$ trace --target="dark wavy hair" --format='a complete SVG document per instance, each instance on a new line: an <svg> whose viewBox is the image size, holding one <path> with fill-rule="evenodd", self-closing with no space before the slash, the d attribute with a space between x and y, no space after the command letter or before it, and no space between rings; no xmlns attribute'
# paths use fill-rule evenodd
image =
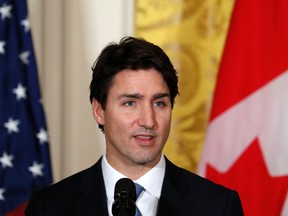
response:
<svg viewBox="0 0 288 216"><path fill-rule="evenodd" d="M145 40L140 38L128 37L123 37L119 43L110 43L104 48L92 66L92 72L93 70L92 79L90 85L90 103L95 98L101 105L104 111L106 106L108 93L113 81L114 76L119 72L125 69L137 70L142 69L155 69L161 73L169 89L172 108L174 104L175 98L179 92L178 91L178 78L177 73L169 58L160 47ZM103 126L99 124L99 128L103 130Z"/></svg>

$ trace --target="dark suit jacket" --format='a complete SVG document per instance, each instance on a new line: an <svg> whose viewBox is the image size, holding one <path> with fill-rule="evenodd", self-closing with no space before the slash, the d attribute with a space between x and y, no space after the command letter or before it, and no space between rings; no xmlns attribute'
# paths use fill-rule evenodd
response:
<svg viewBox="0 0 288 216"><path fill-rule="evenodd" d="M158 206L158 211L157 215L162 216L188 216L192 215L211 216L239 216L244 215L242 209L240 200L237 192L231 190L211 182L194 174L176 166L166 159L166 168L162 191ZM101 158L97 163L91 167L59 182L35 192L29 202L26 212L27 216L102 216L108 216L105 188L101 166Z"/></svg>

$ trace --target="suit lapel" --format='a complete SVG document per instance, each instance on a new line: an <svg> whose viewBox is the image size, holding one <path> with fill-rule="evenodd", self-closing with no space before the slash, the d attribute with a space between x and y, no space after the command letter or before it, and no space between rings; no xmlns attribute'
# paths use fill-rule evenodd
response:
<svg viewBox="0 0 288 216"><path fill-rule="evenodd" d="M190 189L184 177L182 172L179 172L179 168L172 164L166 157L166 167L164 179L162 189L161 196L159 202L157 215L159 216L170 215L168 216L181 215L188 215L192 208L191 204L193 205L191 194Z"/></svg>
<svg viewBox="0 0 288 216"><path fill-rule="evenodd" d="M75 202L75 215L83 215L87 216L91 215L98 216L108 216L106 196L105 188L102 171L101 166L101 162L102 158L100 158L97 163L87 170L87 171L84 178L82 183L79 188L79 197Z"/></svg>

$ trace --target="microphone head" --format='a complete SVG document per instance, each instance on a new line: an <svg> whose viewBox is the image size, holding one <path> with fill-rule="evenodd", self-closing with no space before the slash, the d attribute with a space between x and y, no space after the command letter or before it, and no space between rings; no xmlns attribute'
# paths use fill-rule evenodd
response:
<svg viewBox="0 0 288 216"><path fill-rule="evenodd" d="M124 191L128 192L129 198L131 198L135 203L136 199L136 190L134 182L131 179L127 178L122 178L117 181L115 185L114 196L114 200L117 195Z"/></svg>
<svg viewBox="0 0 288 216"><path fill-rule="evenodd" d="M123 178L119 180L118 180L115 185L114 196L114 201L112 207L112 211L113 215L128 215L134 216L136 211L136 204L135 206L136 198L136 191L134 182L131 179L127 178ZM119 212L126 212L125 214L121 213L119 214Z"/></svg>

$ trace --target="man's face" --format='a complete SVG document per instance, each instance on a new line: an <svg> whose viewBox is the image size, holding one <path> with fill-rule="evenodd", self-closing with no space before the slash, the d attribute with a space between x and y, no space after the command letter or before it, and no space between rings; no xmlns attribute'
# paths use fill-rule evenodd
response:
<svg viewBox="0 0 288 216"><path fill-rule="evenodd" d="M171 105L169 89L161 74L156 69L139 70L135 71L129 69L125 69L117 74L114 78L113 83L109 91L105 110L102 109L98 102L94 99L92 104L94 116L97 122L104 125L107 150L106 148L106 155L109 163L114 167L116 166L120 170L126 166L144 165L151 168L159 162L163 148L169 135L171 119Z"/></svg>

